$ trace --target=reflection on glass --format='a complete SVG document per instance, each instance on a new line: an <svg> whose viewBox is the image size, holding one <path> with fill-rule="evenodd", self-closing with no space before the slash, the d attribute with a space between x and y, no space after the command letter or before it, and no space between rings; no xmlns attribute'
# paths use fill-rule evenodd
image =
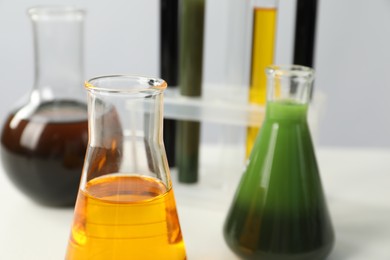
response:
<svg viewBox="0 0 390 260"><path fill-rule="evenodd" d="M334 239L334 234L326 203L307 120L308 105L313 79L313 70L309 68L300 66L272 66L267 68L268 86L268 98L266 108L266 117L258 135L247 166L237 190L224 226L224 237L229 247L238 255L246 259L274 259L281 260L298 259L302 260L323 259L330 253Z"/></svg>
<svg viewBox="0 0 390 260"><path fill-rule="evenodd" d="M186 253L178 217L168 165L162 139L162 111L163 92L167 85L163 80L126 76L107 76L93 79L85 84L88 93L89 125L89 142L81 180L67 252L65 259L186 259Z"/></svg>
<svg viewBox="0 0 390 260"><path fill-rule="evenodd" d="M28 9L28 14L33 26L35 58L35 80L33 88L27 100L22 105L11 111L3 127L1 138L1 158L6 173L13 183L30 198L36 202L48 206L74 206L77 194L88 138L87 115L87 107L82 90L83 73L82 51L84 11L70 7L41 6Z"/></svg>

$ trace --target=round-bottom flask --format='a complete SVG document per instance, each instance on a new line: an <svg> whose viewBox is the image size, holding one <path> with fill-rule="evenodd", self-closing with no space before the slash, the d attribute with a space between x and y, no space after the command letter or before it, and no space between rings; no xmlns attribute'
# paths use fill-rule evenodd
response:
<svg viewBox="0 0 390 260"><path fill-rule="evenodd" d="M77 194L88 138L87 107L82 90L82 28L84 17L84 11L69 7L56 7L38 7L29 9L28 13L33 25L35 58L35 82L34 87L26 102L10 113L3 127L1 137L1 157L4 170L14 184L31 199L41 204L51 206L74 206Z"/></svg>

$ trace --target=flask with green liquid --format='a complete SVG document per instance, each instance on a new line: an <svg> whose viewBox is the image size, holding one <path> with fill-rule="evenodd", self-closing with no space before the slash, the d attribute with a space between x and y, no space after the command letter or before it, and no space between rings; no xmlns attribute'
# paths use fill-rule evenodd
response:
<svg viewBox="0 0 390 260"><path fill-rule="evenodd" d="M266 116L251 153L248 163L237 190L224 226L224 237L231 250L241 257L247 259L278 260L303 260L324 259L331 251L334 241L334 234L326 203L307 120L308 104L315 72L311 68L294 65L288 66L270 66L266 68L267 82L267 93Z"/></svg>

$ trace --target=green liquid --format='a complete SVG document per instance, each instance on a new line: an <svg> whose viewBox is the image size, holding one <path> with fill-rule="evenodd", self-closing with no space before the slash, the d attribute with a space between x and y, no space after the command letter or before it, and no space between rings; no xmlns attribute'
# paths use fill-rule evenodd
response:
<svg viewBox="0 0 390 260"><path fill-rule="evenodd" d="M323 259L330 253L334 239L333 231L323 192L317 164L309 130L306 119L307 115L307 104L298 104L291 102L269 102L267 106L266 117L252 151L246 171L243 175L225 223L224 232L225 239L230 248L238 255L247 259L292 260Z"/></svg>
<svg viewBox="0 0 390 260"><path fill-rule="evenodd" d="M204 28L205 0L186 0L180 2L180 16L179 23L180 27L179 58L179 82L180 94L184 96L190 96L194 97L201 96L202 78ZM198 180L198 166L199 150L200 128L200 123L192 121L178 121L176 125L176 162L179 178L179 182L184 183L196 183Z"/></svg>
<svg viewBox="0 0 390 260"><path fill-rule="evenodd" d="M179 47L180 51L179 56L179 81L180 93L185 96L201 96L202 75L203 55L204 27L205 4L205 0L186 0L180 2L180 38Z"/></svg>

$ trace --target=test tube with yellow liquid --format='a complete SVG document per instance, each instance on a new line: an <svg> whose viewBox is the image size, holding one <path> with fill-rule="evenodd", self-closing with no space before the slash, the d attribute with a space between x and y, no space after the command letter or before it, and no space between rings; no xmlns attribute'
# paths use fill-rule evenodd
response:
<svg viewBox="0 0 390 260"><path fill-rule="evenodd" d="M113 259L174 259L182 260L187 259L173 191L167 159L162 139L163 113L162 105L163 93L167 83L159 79L129 76L104 76L89 80L86 84L88 103L89 142L84 165L66 256L67 260L90 259L102 260Z"/></svg>
<svg viewBox="0 0 390 260"><path fill-rule="evenodd" d="M266 78L264 72L267 66L273 64L274 60L274 55L276 32L277 10L277 0L254 0L252 4L253 14L252 48L250 76L249 103L261 105L265 105L266 99ZM247 137L246 154L248 158L251 151L259 129L258 127L247 127Z"/></svg>

